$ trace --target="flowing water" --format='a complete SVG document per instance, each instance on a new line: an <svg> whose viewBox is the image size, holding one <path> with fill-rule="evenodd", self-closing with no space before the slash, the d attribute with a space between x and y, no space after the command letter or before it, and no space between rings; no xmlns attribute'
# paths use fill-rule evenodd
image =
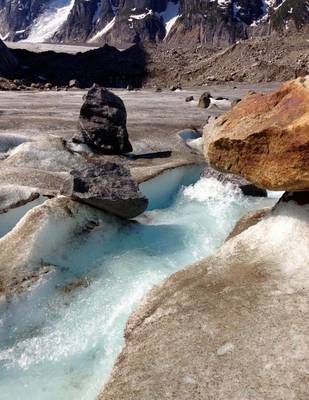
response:
<svg viewBox="0 0 309 400"><path fill-rule="evenodd" d="M176 271L212 253L220 246L238 218L249 210L272 204L273 200L246 197L228 185L224 186L215 180L202 178L192 185L173 188L174 193L169 192L165 200L155 195L167 177L163 175L159 180L143 186L144 191L153 197L148 211L134 223L104 224L103 228L78 237L54 255L52 261L58 268L38 287L1 307L0 320L0 400L76 400L94 400L111 370L113 364L123 345L123 331L129 315L149 289ZM64 285L74 282L70 287Z"/></svg>

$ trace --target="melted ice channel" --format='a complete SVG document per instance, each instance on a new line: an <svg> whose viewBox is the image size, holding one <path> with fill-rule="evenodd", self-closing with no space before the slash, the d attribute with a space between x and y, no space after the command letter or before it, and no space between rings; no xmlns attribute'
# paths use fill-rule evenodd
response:
<svg viewBox="0 0 309 400"><path fill-rule="evenodd" d="M222 243L238 218L249 210L266 206L270 200L245 197L239 192L212 179L203 178L193 185L179 187L168 202L146 213L133 223L119 222L117 226L104 224L104 228L80 235L53 256L52 262L56 267L56 272L48 276L40 286L2 306L0 317L0 400L94 400L108 376L116 357L122 348L124 327L129 315L149 289L176 271L215 251ZM147 187L148 193L155 193L163 181L161 177L152 181L152 187ZM73 290L65 290L65 285L73 283ZM74 289L74 282L82 283Z"/></svg>

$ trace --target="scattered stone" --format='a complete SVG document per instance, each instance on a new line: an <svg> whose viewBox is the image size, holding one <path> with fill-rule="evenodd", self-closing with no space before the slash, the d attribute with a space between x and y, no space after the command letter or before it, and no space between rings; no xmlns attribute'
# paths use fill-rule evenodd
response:
<svg viewBox="0 0 309 400"><path fill-rule="evenodd" d="M173 91L182 90L182 87L179 85L173 85L170 87L170 91Z"/></svg>
<svg viewBox="0 0 309 400"><path fill-rule="evenodd" d="M0 91L14 91L18 90L18 86L13 82L8 79L0 77Z"/></svg>
<svg viewBox="0 0 309 400"><path fill-rule="evenodd" d="M309 184L309 76L283 84L278 91L264 94L251 94L229 112L218 118L210 130L206 127L204 132L205 142L205 154L211 164L220 170L241 175L258 186L273 190L296 191L308 190Z"/></svg>
<svg viewBox="0 0 309 400"><path fill-rule="evenodd" d="M68 84L68 88L80 88L81 86L80 87L80 83L77 79L73 79L71 80L70 80Z"/></svg>
<svg viewBox="0 0 309 400"><path fill-rule="evenodd" d="M211 102L211 97L212 97L210 93L208 92L206 92L201 95L201 96L198 103L198 107L203 108L208 108L210 106Z"/></svg>
<svg viewBox="0 0 309 400"><path fill-rule="evenodd" d="M48 90L52 89L52 84L50 83L46 83L44 86L44 88Z"/></svg>
<svg viewBox="0 0 309 400"><path fill-rule="evenodd" d="M132 146L129 140L126 124L127 120L127 113L123 101L117 96L108 90L96 84L88 91L80 111L79 124L80 134L73 137L73 142L78 143L84 143L101 153L106 154L120 154L127 153L132 151Z"/></svg>
<svg viewBox="0 0 309 400"><path fill-rule="evenodd" d="M129 91L133 91L134 90L134 86L130 84L128 85L127 86L127 90Z"/></svg>
<svg viewBox="0 0 309 400"><path fill-rule="evenodd" d="M38 83L31 83L30 87L33 89L40 89L40 84Z"/></svg>
<svg viewBox="0 0 309 400"><path fill-rule="evenodd" d="M193 96L190 96L186 97L185 101L187 102L191 102L195 99L194 98Z"/></svg>
<svg viewBox="0 0 309 400"><path fill-rule="evenodd" d="M111 162L102 162L98 163L93 163L88 165L82 169L72 171L73 183L71 198L78 200L97 208L113 214L120 217L128 219L134 218L145 211L148 205L148 201L144 195L139 191L138 184L134 181L129 172L126 168L118 164Z"/></svg>

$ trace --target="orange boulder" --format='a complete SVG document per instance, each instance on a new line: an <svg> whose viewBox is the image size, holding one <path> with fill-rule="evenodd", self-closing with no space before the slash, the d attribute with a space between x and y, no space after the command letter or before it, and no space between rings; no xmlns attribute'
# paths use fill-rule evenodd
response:
<svg viewBox="0 0 309 400"><path fill-rule="evenodd" d="M210 127L206 127L204 131L205 143L205 154L211 165L220 170L241 175L254 184L272 190L303 191L309 189L309 76L284 83L278 91L264 94L255 93L248 96L230 111L221 117Z"/></svg>

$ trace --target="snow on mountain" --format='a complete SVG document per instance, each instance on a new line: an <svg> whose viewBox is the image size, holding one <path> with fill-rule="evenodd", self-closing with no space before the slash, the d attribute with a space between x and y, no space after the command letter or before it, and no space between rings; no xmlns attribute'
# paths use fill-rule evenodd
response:
<svg viewBox="0 0 309 400"><path fill-rule="evenodd" d="M113 27L116 21L116 17L114 17L110 22L106 24L104 28L95 34L92 38L87 41L90 43L94 43L100 39L103 36L110 31Z"/></svg>
<svg viewBox="0 0 309 400"><path fill-rule="evenodd" d="M164 11L159 14L162 19L163 19L165 27L166 32L165 37L166 38L174 25L179 17L180 15L180 2L174 3L170 1L167 4L165 11Z"/></svg>
<svg viewBox="0 0 309 400"><path fill-rule="evenodd" d="M51 3L43 13L35 20L30 31L28 38L23 41L28 42L38 43L47 41L53 37L53 36L62 25L66 21L69 14L74 5L75 0L56 0Z"/></svg>
<svg viewBox="0 0 309 400"><path fill-rule="evenodd" d="M266 29L255 29L260 34L273 30L288 29L293 25L298 29L309 23L309 0L150 0L13 0L0 0L0 37L13 41L42 42L52 41L57 42L88 42L101 44L106 42L118 46L139 41L164 42L182 44L185 37L187 44L207 43L217 46L223 46L248 37L248 27L253 32L256 26L267 25Z"/></svg>

